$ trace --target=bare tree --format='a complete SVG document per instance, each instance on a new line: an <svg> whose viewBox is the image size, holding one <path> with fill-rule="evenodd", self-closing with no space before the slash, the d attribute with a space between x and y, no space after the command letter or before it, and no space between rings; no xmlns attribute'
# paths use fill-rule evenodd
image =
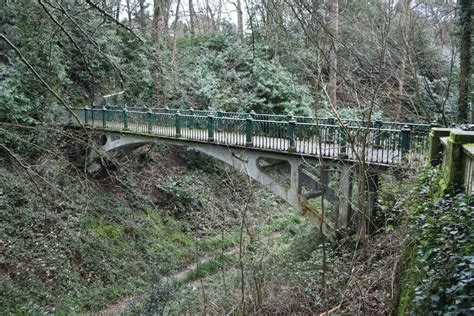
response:
<svg viewBox="0 0 474 316"><path fill-rule="evenodd" d="M460 55L460 70L459 89L458 112L458 121L464 123L468 121L469 103L470 80L471 72L471 38L472 28L473 0L459 0L461 32ZM474 123L474 110L470 121Z"/></svg>
<svg viewBox="0 0 474 316"><path fill-rule="evenodd" d="M189 6L190 24L190 31L191 37L194 37L196 33L195 32L196 23L195 18L196 18L194 9L193 0L189 0Z"/></svg>
<svg viewBox="0 0 474 316"><path fill-rule="evenodd" d="M236 1L234 4L236 8L237 12L237 37L241 40L243 40L243 33L244 35L243 28L243 12L242 7L241 0L236 0Z"/></svg>
<svg viewBox="0 0 474 316"><path fill-rule="evenodd" d="M330 59L329 82L329 95L330 101L333 106L337 106L337 43L339 23L339 0L332 0L331 5L331 28L333 39L332 45L330 53Z"/></svg>

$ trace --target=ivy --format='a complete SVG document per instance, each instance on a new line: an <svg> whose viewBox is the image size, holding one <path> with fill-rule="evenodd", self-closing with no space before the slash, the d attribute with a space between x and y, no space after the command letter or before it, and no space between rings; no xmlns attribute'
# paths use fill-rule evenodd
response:
<svg viewBox="0 0 474 316"><path fill-rule="evenodd" d="M469 314L473 312L474 282L474 210L472 197L462 194L455 196L446 196L437 199L431 203L427 203L414 214L413 229L419 231L419 241L416 256L416 265L421 273L420 280L415 288L414 305L414 311L421 313L444 314L458 314L462 313Z"/></svg>

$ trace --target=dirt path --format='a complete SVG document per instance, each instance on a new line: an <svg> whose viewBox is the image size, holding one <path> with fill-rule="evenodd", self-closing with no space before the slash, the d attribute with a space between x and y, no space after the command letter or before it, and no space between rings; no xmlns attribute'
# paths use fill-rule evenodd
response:
<svg viewBox="0 0 474 316"><path fill-rule="evenodd" d="M146 295L129 295L118 302L110 306L103 310L99 311L96 315L103 316L118 315L124 312L125 310L133 305L142 301L146 298ZM179 281L183 281L189 273L195 270L198 266L210 261L215 258L216 254L205 256L195 262L190 264L181 270L171 274L162 277L160 280L161 283L170 283L176 280ZM270 239L272 239L281 234L279 233L274 233L263 237L259 242L265 242ZM235 254L239 253L239 246L235 246L225 252L225 255ZM189 286L196 287L200 286L200 278L186 283Z"/></svg>
<svg viewBox="0 0 474 316"><path fill-rule="evenodd" d="M144 300L146 295L129 295L118 302L110 306L103 310L99 311L96 315L103 316L114 315L118 315L134 304ZM181 270L171 274L161 277L160 282L163 283L170 283L176 280L179 281L183 281L189 273L195 270L198 266L211 260L215 257L213 256L206 256L201 258L198 262L194 262L190 264ZM190 282L191 284L199 280L197 280ZM238 247L237 250L238 253Z"/></svg>

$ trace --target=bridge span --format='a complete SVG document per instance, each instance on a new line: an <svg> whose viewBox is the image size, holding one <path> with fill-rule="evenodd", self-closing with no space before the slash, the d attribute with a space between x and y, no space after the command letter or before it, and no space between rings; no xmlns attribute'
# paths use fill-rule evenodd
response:
<svg viewBox="0 0 474 316"><path fill-rule="evenodd" d="M370 227L374 212L379 174L389 168L394 167L424 154L428 143L429 125L374 121L373 123L355 120L320 119L301 116L207 111L166 109L118 108L73 108L74 112L84 126L92 132L102 134L102 154L113 150L130 151L148 143L160 143L184 146L220 160L245 173L297 209L308 219L317 224L323 223L324 234L333 235L337 228L353 228L360 215L352 198L354 180L360 175L358 167L363 163L365 171L366 219ZM313 199L322 197L334 206L332 212L328 212L323 220L321 212ZM101 165L92 161L88 171L97 170ZM275 170L286 175L287 182L275 175ZM71 116L68 124L79 125Z"/></svg>

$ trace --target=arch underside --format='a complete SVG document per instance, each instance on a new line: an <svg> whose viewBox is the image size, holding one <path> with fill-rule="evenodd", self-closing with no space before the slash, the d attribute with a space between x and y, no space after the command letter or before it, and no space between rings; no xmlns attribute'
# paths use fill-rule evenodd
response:
<svg viewBox="0 0 474 316"><path fill-rule="evenodd" d="M197 151L219 160L246 174L298 210L308 219L319 226L323 222L323 230L325 235L330 236L334 234L336 229L348 226L351 220L351 196L354 164L342 163L333 160L321 161L316 157L305 157L238 147L221 146L210 143L200 143L163 138L157 138L109 132L105 134L103 145L100 149L102 155L110 151L117 150L128 153L141 146L152 143L160 143L187 147L188 149ZM314 205L311 200L321 197L336 207L335 215L327 216L323 220L320 208ZM96 172L101 167L96 158L97 154L91 154L89 172ZM329 184L330 173L335 171L339 174L338 188L332 188ZM284 177L274 177L277 172Z"/></svg>

